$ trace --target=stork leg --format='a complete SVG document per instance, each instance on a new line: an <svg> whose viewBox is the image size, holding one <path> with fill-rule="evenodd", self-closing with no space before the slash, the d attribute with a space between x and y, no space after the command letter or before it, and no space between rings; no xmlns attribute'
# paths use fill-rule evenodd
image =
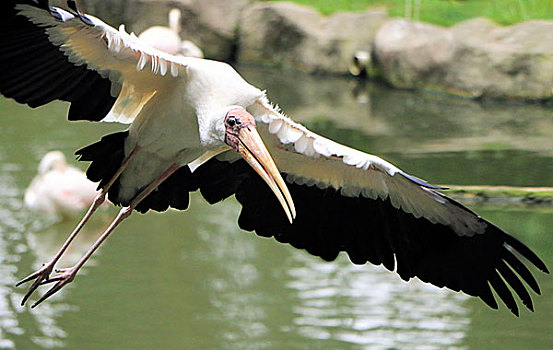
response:
<svg viewBox="0 0 553 350"><path fill-rule="evenodd" d="M35 280L23 298L21 304L23 306L31 295L43 282L47 282L56 264L74 239L88 221L92 215L104 202L108 191L141 148L138 145L123 161L121 165L109 182L101 188L90 207L85 215L69 236L51 261L43 265L40 269L18 282L15 286L19 286L24 283Z"/></svg>
<svg viewBox="0 0 553 350"><path fill-rule="evenodd" d="M51 278L48 278L38 284L41 285L58 282L49 290L36 302L32 306L33 308L60 290L66 285L72 282L79 270L99 247L122 221L131 215L134 208L147 196L172 174L181 166L177 164L173 164L153 182L149 185L133 199L127 207L122 208L117 216L109 226L81 259L71 268L55 270L60 274Z"/></svg>

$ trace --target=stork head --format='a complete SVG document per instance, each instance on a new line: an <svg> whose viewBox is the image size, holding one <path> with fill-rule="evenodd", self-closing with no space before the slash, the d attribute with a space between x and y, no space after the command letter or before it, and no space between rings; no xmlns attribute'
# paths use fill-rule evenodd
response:
<svg viewBox="0 0 553 350"><path fill-rule="evenodd" d="M38 170L41 175L54 170L63 171L67 168L67 164L65 156L62 152L58 151L50 151L43 157L39 165Z"/></svg>
<svg viewBox="0 0 553 350"><path fill-rule="evenodd" d="M288 189L266 147L257 131L254 117L243 108L239 106L234 106L229 109L224 118L225 136L225 143L239 153L246 161L267 184L271 189L279 201L291 224L296 215L294 204Z"/></svg>

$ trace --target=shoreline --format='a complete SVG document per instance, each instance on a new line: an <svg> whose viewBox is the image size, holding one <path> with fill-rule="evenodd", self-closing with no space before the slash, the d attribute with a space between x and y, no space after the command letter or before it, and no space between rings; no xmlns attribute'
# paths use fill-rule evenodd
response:
<svg viewBox="0 0 553 350"><path fill-rule="evenodd" d="M137 33L152 25L166 25L170 8L179 8L183 15L181 21L181 37L198 45L208 58L243 64L261 64L303 71L311 74L356 75L360 79L370 79L382 81L394 88L433 91L478 100L500 100L520 102L553 103L553 21L534 20L503 26L485 18L474 18L449 27L445 27L388 16L384 10L371 10L364 12L341 12L326 16L311 7L289 2L251 2L247 0L79 0L84 10L104 18L114 27L126 22L128 30Z"/></svg>

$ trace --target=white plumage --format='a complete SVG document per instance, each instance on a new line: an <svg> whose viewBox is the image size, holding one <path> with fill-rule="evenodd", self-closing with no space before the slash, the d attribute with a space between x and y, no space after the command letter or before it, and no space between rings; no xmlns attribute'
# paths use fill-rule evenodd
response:
<svg viewBox="0 0 553 350"><path fill-rule="evenodd" d="M38 174L33 180L25 192L24 199L25 204L28 208L59 218L72 218L80 214L92 204L96 195L96 184L87 179L86 175L80 170L67 164L64 154L59 151L51 151L46 154L41 161L38 168Z"/></svg>
<svg viewBox="0 0 553 350"><path fill-rule="evenodd" d="M139 34L138 38L143 42L157 49L173 55L180 55L190 57L203 58L204 55L201 49L191 41L187 40L182 40L180 36L181 26L181 11L175 8L170 10L168 17L169 21L169 27L159 26L153 26L146 29Z"/></svg>

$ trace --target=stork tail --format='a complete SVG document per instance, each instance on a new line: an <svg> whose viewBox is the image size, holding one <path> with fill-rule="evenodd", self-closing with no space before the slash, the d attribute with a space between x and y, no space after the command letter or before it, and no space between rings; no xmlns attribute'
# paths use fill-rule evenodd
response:
<svg viewBox="0 0 553 350"><path fill-rule="evenodd" d="M106 185L116 173L124 159L124 142L129 133L128 130L107 135L101 138L101 140L93 144L87 146L75 152L79 161L88 161L92 162L86 172L88 179L94 182L99 182L99 189Z"/></svg>
<svg viewBox="0 0 553 350"><path fill-rule="evenodd" d="M128 130L107 135L103 137L97 142L81 149L76 152L79 160L92 162L91 163L86 173L90 181L99 182L99 189L104 187L115 175L121 166L125 159L124 145L126 138L129 134ZM176 209L183 210L187 208L189 203L189 192L197 190L198 186L188 166L182 166L161 184L135 207L135 210L144 213L151 209L157 211L164 211L171 207ZM117 178L108 191L108 198L113 204L118 205L128 206L130 202L122 200L119 196L120 182ZM138 192L143 189L137 189Z"/></svg>

